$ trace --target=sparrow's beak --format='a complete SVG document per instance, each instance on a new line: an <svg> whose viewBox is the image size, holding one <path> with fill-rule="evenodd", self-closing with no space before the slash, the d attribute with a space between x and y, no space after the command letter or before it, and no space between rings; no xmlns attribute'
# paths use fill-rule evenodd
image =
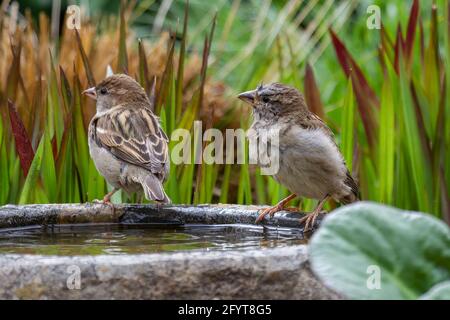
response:
<svg viewBox="0 0 450 320"><path fill-rule="evenodd" d="M251 105L253 105L255 101L256 95L256 90L254 90L250 91L244 92L238 95L238 98L247 103Z"/></svg>
<svg viewBox="0 0 450 320"><path fill-rule="evenodd" d="M94 87L88 89L84 91L83 90L83 94L95 100L97 100L96 88Z"/></svg>

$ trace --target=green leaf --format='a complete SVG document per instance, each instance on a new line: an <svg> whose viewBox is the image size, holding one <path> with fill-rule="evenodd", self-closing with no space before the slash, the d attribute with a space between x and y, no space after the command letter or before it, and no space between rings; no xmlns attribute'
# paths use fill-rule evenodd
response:
<svg viewBox="0 0 450 320"><path fill-rule="evenodd" d="M349 298L356 299L417 299L434 285L450 279L450 230L444 223L430 216L416 212L409 212L369 202L360 202L336 210L325 219L321 227L313 237L309 248L312 270L327 286ZM379 286L375 283L379 275Z"/></svg>
<svg viewBox="0 0 450 320"><path fill-rule="evenodd" d="M54 158L52 150L52 146L48 132L45 132L43 137L44 141L44 148L42 162L42 166L41 175L45 191L49 202L52 203L56 202L57 192L56 172Z"/></svg>
<svg viewBox="0 0 450 320"><path fill-rule="evenodd" d="M48 85L48 118L53 117L54 125L54 132L49 132L49 138L50 140L56 137L56 142L57 150L59 150L64 130L63 110L64 106L62 103L58 88L58 82L56 72L52 55L49 49L50 63L50 77Z"/></svg>
<svg viewBox="0 0 450 320"><path fill-rule="evenodd" d="M36 152L33 160L31 165L20 196L19 204L27 204L31 198L30 196L34 193L34 189L36 186L39 176L44 151L45 139L45 135L41 139L39 146Z"/></svg>
<svg viewBox="0 0 450 320"><path fill-rule="evenodd" d="M393 195L394 177L395 147L395 114L393 88L392 82L393 76L393 71L390 67L390 75L386 74L382 89L380 113L378 148L379 187L378 200L383 203L391 204Z"/></svg>
<svg viewBox="0 0 450 320"><path fill-rule="evenodd" d="M8 160L6 146L6 138L4 134L3 121L0 120L0 187L0 204L4 204L7 203L9 192L9 186L10 186L9 182L8 165Z"/></svg>
<svg viewBox="0 0 450 320"><path fill-rule="evenodd" d="M430 290L420 297L421 300L450 300L450 281L447 281L440 283L432 287Z"/></svg>
<svg viewBox="0 0 450 320"><path fill-rule="evenodd" d="M433 189L430 164L426 161L424 149L420 142L420 137L419 126L410 91L410 85L403 63L400 63L400 91L399 95L400 99L399 114L401 121L401 131L403 148L402 152L408 156L406 158L410 165L418 203L419 210L426 212L432 212L431 202Z"/></svg>
<svg viewBox="0 0 450 320"><path fill-rule="evenodd" d="M89 159L88 170L89 170L88 191L87 193L88 197L88 201L91 201L95 199L102 199L105 194L105 188L106 186L104 178L99 174L92 159Z"/></svg>
<svg viewBox="0 0 450 320"><path fill-rule="evenodd" d="M82 198L86 196L88 191L89 177L89 159L90 159L88 146L87 139L87 135L84 126L83 119L83 115L81 103L81 93L79 77L75 76L73 81L74 85L73 98L72 97L73 123L72 128L74 131L74 135L73 152L76 156L74 158L77 169L80 176Z"/></svg>

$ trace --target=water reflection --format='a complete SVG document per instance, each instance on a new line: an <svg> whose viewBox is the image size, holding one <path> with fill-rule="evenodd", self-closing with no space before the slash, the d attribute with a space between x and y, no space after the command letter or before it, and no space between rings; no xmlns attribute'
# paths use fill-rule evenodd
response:
<svg viewBox="0 0 450 320"><path fill-rule="evenodd" d="M102 254L115 255L182 251L189 250L202 251L227 250L239 250L253 248L269 248L286 246L305 243L302 233L297 229L266 227L242 225L184 225L180 226L168 225L140 224L87 224L83 225L62 225L44 228L40 227L32 228L13 229L0 231L0 253L36 254L51 255L97 255Z"/></svg>

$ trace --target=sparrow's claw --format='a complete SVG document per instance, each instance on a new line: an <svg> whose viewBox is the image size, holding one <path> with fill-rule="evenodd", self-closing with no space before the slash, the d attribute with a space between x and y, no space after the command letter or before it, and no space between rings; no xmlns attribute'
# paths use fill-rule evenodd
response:
<svg viewBox="0 0 450 320"><path fill-rule="evenodd" d="M306 231L312 230L312 229L314 226L318 216L319 216L320 212L321 211L313 211L313 212L306 214L306 216L300 219L300 224L304 223L305 225L303 230Z"/></svg>
<svg viewBox="0 0 450 320"><path fill-rule="evenodd" d="M318 204L314 211L305 215L306 216L300 219L300 224L305 223L304 229L304 232L308 231L311 229L312 230L315 224L317 218L320 214L324 205L329 198L330 198L328 195L322 199Z"/></svg>
<svg viewBox="0 0 450 320"><path fill-rule="evenodd" d="M267 214L269 214L272 219L274 215L274 214L280 211L284 210L284 208L290 201L296 197L295 193L290 195L282 200L276 205L275 206L264 209L260 215L258 217L255 222L258 223L262 221Z"/></svg>
<svg viewBox="0 0 450 320"><path fill-rule="evenodd" d="M96 204L99 204L106 205L111 208L113 213L114 213L115 209L114 204L105 196L103 200L94 199L92 202Z"/></svg>
<svg viewBox="0 0 450 320"><path fill-rule="evenodd" d="M283 210L283 207L280 205L275 205L277 206L270 207L262 210L262 211L256 220L255 223L258 223L264 220L265 216L268 215L269 215L272 219L275 214L276 213Z"/></svg>

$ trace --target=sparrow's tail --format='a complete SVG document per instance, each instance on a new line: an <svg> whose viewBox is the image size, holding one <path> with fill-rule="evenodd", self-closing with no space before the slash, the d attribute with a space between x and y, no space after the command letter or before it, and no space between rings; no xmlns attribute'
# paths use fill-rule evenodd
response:
<svg viewBox="0 0 450 320"><path fill-rule="evenodd" d="M152 174L148 174L141 180L141 184L143 188L145 195L146 199L155 201L166 204L171 203L170 199L165 192L163 186L161 182L157 177Z"/></svg>
<svg viewBox="0 0 450 320"><path fill-rule="evenodd" d="M339 198L339 202L345 205L345 204L349 204L360 200L359 192L358 187L355 181L349 172L347 170L346 179L344 182L349 188L350 186L350 191L346 196Z"/></svg>

